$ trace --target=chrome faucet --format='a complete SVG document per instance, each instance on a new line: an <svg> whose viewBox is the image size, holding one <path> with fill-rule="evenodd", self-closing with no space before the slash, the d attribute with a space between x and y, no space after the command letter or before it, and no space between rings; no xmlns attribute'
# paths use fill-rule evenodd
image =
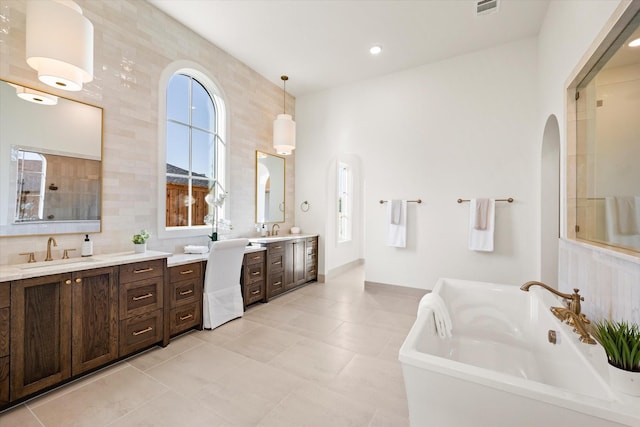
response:
<svg viewBox="0 0 640 427"><path fill-rule="evenodd" d="M589 344L596 344L595 340L590 336L586 325L590 324L590 320L581 312L581 301L584 301L584 297L580 296L579 289L574 288L572 294L563 293L556 290L541 282L535 281L530 281L521 286L521 290L528 292L531 286L539 286L564 299L566 307L551 307L550 310L558 319L572 326L574 331L580 335L580 341Z"/></svg>
<svg viewBox="0 0 640 427"><path fill-rule="evenodd" d="M52 261L53 259L51 255L51 243L53 243L53 246L57 246L57 242L56 241L53 237L49 237L47 244L47 250L46 257L44 261Z"/></svg>
<svg viewBox="0 0 640 427"><path fill-rule="evenodd" d="M271 232L272 237L273 235L277 236L280 228L278 224L276 223L275 223L272 225ZM277 231L276 229L275 231L275 227L278 227Z"/></svg>

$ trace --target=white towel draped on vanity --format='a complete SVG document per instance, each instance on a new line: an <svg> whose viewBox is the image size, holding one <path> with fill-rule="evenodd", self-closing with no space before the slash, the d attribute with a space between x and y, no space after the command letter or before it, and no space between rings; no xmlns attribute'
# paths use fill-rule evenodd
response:
<svg viewBox="0 0 640 427"><path fill-rule="evenodd" d="M406 247L406 241L407 205L407 200L391 200L387 202L386 241L387 246L403 248Z"/></svg>
<svg viewBox="0 0 640 427"><path fill-rule="evenodd" d="M470 199L470 205L469 228L469 250L482 251L492 252L494 248L495 208L495 199Z"/></svg>

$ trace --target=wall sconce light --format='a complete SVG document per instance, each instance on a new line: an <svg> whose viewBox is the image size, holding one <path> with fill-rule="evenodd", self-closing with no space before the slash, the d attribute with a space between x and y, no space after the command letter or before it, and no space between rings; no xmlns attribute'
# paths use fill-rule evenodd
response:
<svg viewBox="0 0 640 427"><path fill-rule="evenodd" d="M50 86L69 91L78 91L82 89L82 85L93 80L93 25L83 14L82 9L74 2L70 0L31 0L27 3L26 24L26 60L29 66L37 70L39 80Z"/></svg>
<svg viewBox="0 0 640 427"><path fill-rule="evenodd" d="M292 116L286 113L285 102L286 104L286 82L288 78L285 74L280 78L283 82L283 114L279 114L274 122L273 129L273 146L277 153L281 155L290 155L295 148L296 140L296 123L292 120Z"/></svg>

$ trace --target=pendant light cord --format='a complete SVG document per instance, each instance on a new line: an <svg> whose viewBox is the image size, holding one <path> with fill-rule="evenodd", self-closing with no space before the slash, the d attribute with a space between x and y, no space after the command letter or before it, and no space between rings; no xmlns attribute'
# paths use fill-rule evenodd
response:
<svg viewBox="0 0 640 427"><path fill-rule="evenodd" d="M286 81L288 80L288 76L284 75L280 77L283 81L283 114L286 114Z"/></svg>

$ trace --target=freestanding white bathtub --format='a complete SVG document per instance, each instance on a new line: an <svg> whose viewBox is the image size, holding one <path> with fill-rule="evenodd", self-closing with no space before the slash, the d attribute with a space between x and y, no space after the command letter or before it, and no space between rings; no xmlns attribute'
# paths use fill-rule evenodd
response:
<svg viewBox="0 0 640 427"><path fill-rule="evenodd" d="M421 310L399 353L407 393L411 427L466 427L530 427L578 426L583 427L640 426L640 399L614 392L609 388L606 355L600 346L581 343L571 327L560 322L548 309L552 306L561 306L560 300L547 291L535 286L525 293L516 286L440 278L433 290L444 300L452 321L452 338L442 338L436 333L433 312L428 308ZM556 331L557 340L555 345L548 341L548 330Z"/></svg>

